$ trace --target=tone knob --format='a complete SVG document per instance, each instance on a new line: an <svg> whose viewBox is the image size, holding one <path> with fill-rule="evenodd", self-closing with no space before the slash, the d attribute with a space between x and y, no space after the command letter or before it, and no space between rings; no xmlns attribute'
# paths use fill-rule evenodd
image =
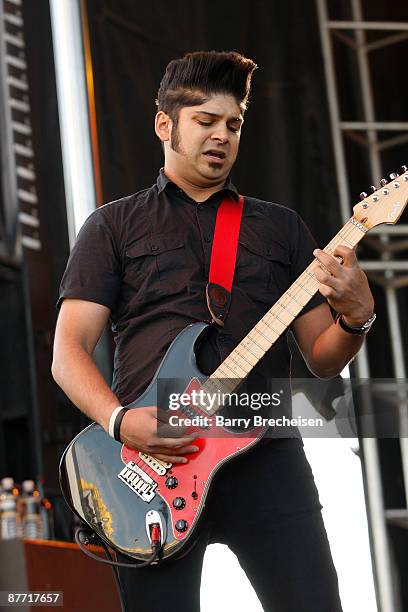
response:
<svg viewBox="0 0 408 612"><path fill-rule="evenodd" d="M173 507L178 510L182 510L185 506L186 504L186 500L182 497L177 497L173 499Z"/></svg>
<svg viewBox="0 0 408 612"><path fill-rule="evenodd" d="M175 527L178 532L184 532L186 531L188 527L188 523L187 521L183 519L176 520Z"/></svg>
<svg viewBox="0 0 408 612"><path fill-rule="evenodd" d="M173 476L168 476L165 482L166 487L170 489L173 489L177 487L178 485L178 480L177 478Z"/></svg>

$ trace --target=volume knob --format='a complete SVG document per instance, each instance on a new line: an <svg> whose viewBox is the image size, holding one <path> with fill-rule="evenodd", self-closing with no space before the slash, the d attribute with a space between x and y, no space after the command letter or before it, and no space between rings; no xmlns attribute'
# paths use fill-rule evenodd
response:
<svg viewBox="0 0 408 612"><path fill-rule="evenodd" d="M183 519L176 520L175 527L178 532L184 532L186 531L188 527L188 523L187 521Z"/></svg>
<svg viewBox="0 0 408 612"><path fill-rule="evenodd" d="M166 487L170 489L173 489L177 487L178 483L178 482L177 478L173 476L168 476L165 482Z"/></svg>
<svg viewBox="0 0 408 612"><path fill-rule="evenodd" d="M173 501L173 507L177 510L181 510L185 507L186 503L186 500L182 497L175 497Z"/></svg>

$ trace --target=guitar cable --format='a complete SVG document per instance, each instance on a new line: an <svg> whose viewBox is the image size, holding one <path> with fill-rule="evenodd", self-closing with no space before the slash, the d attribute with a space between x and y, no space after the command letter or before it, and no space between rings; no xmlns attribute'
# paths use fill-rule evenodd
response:
<svg viewBox="0 0 408 612"><path fill-rule="evenodd" d="M160 527L158 523L151 524L151 530L150 534L151 538L152 555L145 562L137 563L126 563L114 561L110 552L104 541L94 532L90 528L84 527L78 527L74 534L75 540L82 552L92 559L106 564L111 565L119 597L122 612L126 612L123 601L118 569L118 567L122 567L136 569L140 569L151 565L159 556L161 549L161 544ZM105 553L108 558L104 559L85 548L90 544L99 545L103 547Z"/></svg>

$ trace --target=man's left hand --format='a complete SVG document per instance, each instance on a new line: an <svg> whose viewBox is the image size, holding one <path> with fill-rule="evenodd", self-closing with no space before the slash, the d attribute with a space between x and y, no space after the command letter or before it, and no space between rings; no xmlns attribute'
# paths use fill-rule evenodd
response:
<svg viewBox="0 0 408 612"><path fill-rule="evenodd" d="M338 313L342 315L346 323L352 327L358 327L368 320L374 311L374 300L368 282L367 277L359 265L354 250L343 245L339 245L334 251L332 256L317 248L313 253L321 265L317 265L314 270L314 275L320 284L319 291L325 297L332 308ZM341 258L342 262L338 261L335 257Z"/></svg>

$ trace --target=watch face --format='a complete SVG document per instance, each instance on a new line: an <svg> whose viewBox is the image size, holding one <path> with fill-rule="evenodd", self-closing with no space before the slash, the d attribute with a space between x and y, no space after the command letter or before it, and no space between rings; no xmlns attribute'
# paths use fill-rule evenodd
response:
<svg viewBox="0 0 408 612"><path fill-rule="evenodd" d="M376 318L376 314L375 313L362 325L362 329L366 330L366 331L370 329Z"/></svg>

